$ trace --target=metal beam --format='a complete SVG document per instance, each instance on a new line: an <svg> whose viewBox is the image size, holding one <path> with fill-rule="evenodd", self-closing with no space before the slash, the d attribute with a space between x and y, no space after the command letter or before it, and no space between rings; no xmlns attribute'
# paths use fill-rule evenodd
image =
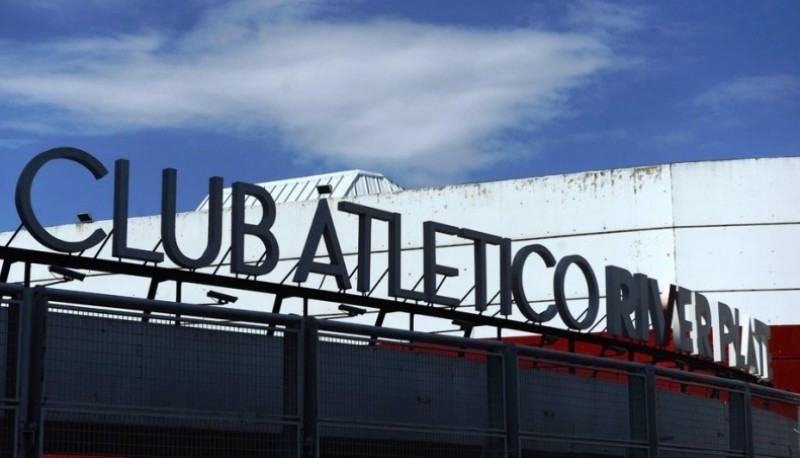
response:
<svg viewBox="0 0 800 458"><path fill-rule="evenodd" d="M583 333L524 322L460 311L455 309L377 298L368 296L253 280L171 268L166 268L100 259L71 256L65 254L6 247L0 247L0 258L9 261L23 261L27 264L58 265L63 267L134 276L184 283L205 285L271 294L284 297L301 297L305 301L312 300L374 308L387 313L394 312L433 317L451 321L469 321L478 326L500 327L524 332L568 339L572 342L578 341L600 346L607 345L623 346L637 353L649 355L657 359L668 360L675 359L675 351L650 346L644 343L595 334ZM681 359L694 368L717 373L725 373L732 378L756 383L759 379L754 375L688 354L681 354Z"/></svg>

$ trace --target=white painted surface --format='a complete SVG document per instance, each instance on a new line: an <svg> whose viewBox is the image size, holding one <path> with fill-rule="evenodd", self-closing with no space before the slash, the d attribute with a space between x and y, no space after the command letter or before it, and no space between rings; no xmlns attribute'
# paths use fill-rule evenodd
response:
<svg viewBox="0 0 800 458"><path fill-rule="evenodd" d="M410 289L422 274L422 222L430 220L513 238L513 252L528 243L542 243L558 258L579 253L590 262L604 291L604 267L610 263L658 279L663 290L673 281L696 291L707 291L710 300L722 300L770 324L800 324L800 313L794 305L800 301L800 158L782 158L681 164L553 176L366 195L347 199L356 203L403 214L403 286ZM273 231L280 245L281 261L275 271L259 280L280 282L298 259L318 201L281 202ZM446 280L439 294L465 298L464 304L472 304L472 246L468 240L442 236L437 254L440 263L459 268L459 277ZM201 211L178 215L179 244L188 256L199 256L205 245L207 214ZM148 281L100 275L64 287L143 297L147 294ZM533 258L525 273L529 299L541 310L552 298L552 272ZM357 217L336 211L339 198L328 199L350 271L356 267ZM153 249L160 237L160 220L158 216L130 219L129 246ZM373 282L378 280L386 266L386 224L375 222L373 228ZM69 240L78 240L99 226L110 232L111 224L107 221L85 225L77 224L50 228L54 235ZM270 296L238 292L237 307L271 310ZM497 250L489 249L489 288L491 297L498 286ZM183 287L183 301L208 304L204 287ZM584 297L586 289L579 276L571 275L567 287L570 297ZM450 323L417 318L416 329L437 330L454 328ZM333 280L312 274L305 286L335 289ZM223 246L217 264L229 247L230 209L224 211ZM24 232L13 241L15 247L42 249ZM248 260L260 257L262 248L256 240L247 240ZM173 299L175 287L166 283L160 286L158 298ZM408 327L408 317L389 315L387 325ZM35 281L50 281L54 278L44 268L33 271ZM313 313L337 313L335 305L313 305ZM287 301L283 311L299 313L300 302ZM247 220L256 221L260 215L260 208L251 207ZM378 297L386 297L385 279L375 290ZM21 279L21 267L12 268L12 281ZM98 257L111 258L110 242ZM353 320L372 323L373 313ZM219 274L230 275L226 258ZM11 234L0 234L0 244L5 244ZM161 266L174 267L168 260ZM85 254L95 256L96 248Z"/></svg>

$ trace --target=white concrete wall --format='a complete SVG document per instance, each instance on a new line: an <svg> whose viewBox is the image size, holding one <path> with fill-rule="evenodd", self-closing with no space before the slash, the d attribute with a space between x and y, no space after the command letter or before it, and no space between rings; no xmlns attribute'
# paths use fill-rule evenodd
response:
<svg viewBox="0 0 800 458"><path fill-rule="evenodd" d="M605 265L612 264L659 279L662 289L674 282L726 303L770 324L799 324L800 316L796 306L800 292L800 206L800 157L677 164L440 187L356 198L353 202L403 214L403 286L410 289L422 274L422 222L431 220L512 238L514 251L529 243L542 243L558 258L571 254L581 254L591 263L603 292ZM298 260L317 202L279 204L274 232L280 245L281 261L275 271L259 280L279 282ZM467 240L443 236L437 238L439 263L459 267L460 277L447 279L439 293L462 298L472 287L472 244ZM198 256L205 246L206 213L182 213L178 218L179 244L189 255ZM63 286L144 297L147 293L148 281L96 275L81 283L70 283ZM547 270L532 258L525 272L529 299L537 302L539 310L552 300L552 269ZM336 211L337 200L329 199L338 233L351 272L356 266L357 217ZM129 246L152 249L159 240L160 223L158 216L130 220ZM78 240L98 226L110 232L110 221L84 225L70 225L51 228L53 234L68 240ZM271 309L271 297L240 293L236 306L265 310ZM205 287L183 288L184 302L207 303ZM373 251L386 250L385 224L376 222L373 231ZM585 288L579 275L570 275L568 285L571 297L585 297ZM417 330L453 329L448 322L416 319ZM489 290L497 290L497 252L490 249ZM378 253L373 260L372 281L377 281L386 266L386 253ZM335 289L334 281L312 274L305 286ZM11 246L42 249L23 232ZM223 254L229 246L230 212L224 215ZM173 299L174 287L166 282L159 288L159 298ZM337 313L335 305L313 304L312 313ZM389 317L386 324L408 327L408 316ZM261 245L248 242L249 260L261 256ZM45 269L34 270L35 281L47 282L53 278ZM300 301L288 301L284 311L299 313ZM386 297L385 279L377 288L375 296ZM98 256L111 258L110 242ZM21 266L12 269L12 279L21 278ZM369 314L356 320L371 323L375 316ZM0 234L0 244L5 244L11 234ZM260 210L255 209L248 217L257 220ZM580 299L575 300L576 315L582 308ZM474 303L470 293L463 304ZM219 273L229 275L227 265Z"/></svg>

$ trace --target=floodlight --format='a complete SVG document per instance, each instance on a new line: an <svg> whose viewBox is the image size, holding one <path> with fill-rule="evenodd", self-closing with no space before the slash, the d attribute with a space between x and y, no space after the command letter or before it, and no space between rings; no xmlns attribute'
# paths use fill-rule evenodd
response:
<svg viewBox="0 0 800 458"><path fill-rule="evenodd" d="M348 316L352 317L358 315L362 315L366 313L366 309L358 307L341 304L338 308L341 311L346 312Z"/></svg>
<svg viewBox="0 0 800 458"><path fill-rule="evenodd" d="M452 321L452 324L457 326L461 329L463 330L475 327L475 323L465 320L456 319Z"/></svg>
<svg viewBox="0 0 800 458"><path fill-rule="evenodd" d="M329 184L321 184L323 185L318 185L317 184L316 189L319 195L332 194L333 190L332 186Z"/></svg>
<svg viewBox="0 0 800 458"><path fill-rule="evenodd" d="M220 305L224 305L230 303L235 303L238 299L238 297L226 294L212 290L209 290L206 296L216 301Z"/></svg>
<svg viewBox="0 0 800 458"><path fill-rule="evenodd" d="M92 216L91 213L85 212L86 213L81 213L77 214L77 217L80 223L90 223L94 221Z"/></svg>
<svg viewBox="0 0 800 458"><path fill-rule="evenodd" d="M63 267L50 265L48 270L54 274L61 275L64 279L64 281L71 281L73 280L82 281L86 278L86 274L69 269Z"/></svg>

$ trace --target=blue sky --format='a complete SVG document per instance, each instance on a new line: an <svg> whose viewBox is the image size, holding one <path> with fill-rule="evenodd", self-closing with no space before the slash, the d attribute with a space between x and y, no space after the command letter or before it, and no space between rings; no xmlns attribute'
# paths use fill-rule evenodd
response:
<svg viewBox="0 0 800 458"><path fill-rule="evenodd" d="M354 168L380 171L409 187L502 179L671 162L800 154L800 2L678 1L665 2L408 0L404 1L254 1L4 0L0 5L0 230L14 229L19 221L13 206L14 187L20 170L33 155L56 146L75 146L96 155L112 171L115 158L131 159L132 214L158 214L161 168L178 168L180 209L192 210L206 193L208 176L220 175L228 185L236 180L255 182ZM111 217L111 176L95 183L86 172L69 163L48 166L34 187L35 205L46 224L73 222L75 213L89 210L98 218Z"/></svg>

